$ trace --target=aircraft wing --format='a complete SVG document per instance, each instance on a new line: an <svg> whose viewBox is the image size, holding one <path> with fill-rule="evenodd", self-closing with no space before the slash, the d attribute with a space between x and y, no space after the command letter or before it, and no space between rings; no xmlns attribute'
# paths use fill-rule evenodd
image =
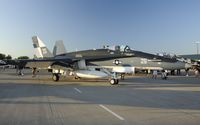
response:
<svg viewBox="0 0 200 125"><path fill-rule="evenodd" d="M28 67L32 68L35 67L43 69L46 69L52 66L56 65L66 67L71 67L71 63L72 64L77 60L73 60L69 58L57 58L59 59L53 58L48 58L46 59L29 59L15 60L16 64L20 67L18 68Z"/></svg>

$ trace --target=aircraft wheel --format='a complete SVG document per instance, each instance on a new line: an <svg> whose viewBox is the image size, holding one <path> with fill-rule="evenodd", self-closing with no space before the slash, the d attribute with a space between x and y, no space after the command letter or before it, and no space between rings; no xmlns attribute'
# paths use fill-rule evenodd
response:
<svg viewBox="0 0 200 125"><path fill-rule="evenodd" d="M115 84L118 84L119 82L119 80L117 79L115 79Z"/></svg>
<svg viewBox="0 0 200 125"><path fill-rule="evenodd" d="M81 79L77 76L75 76L74 79Z"/></svg>
<svg viewBox="0 0 200 125"><path fill-rule="evenodd" d="M117 79L111 79L110 82L111 85L114 85L119 83L119 80Z"/></svg>
<svg viewBox="0 0 200 125"><path fill-rule="evenodd" d="M111 85L114 85L115 83L115 79L111 79L110 82Z"/></svg>
<svg viewBox="0 0 200 125"><path fill-rule="evenodd" d="M59 77L60 79L59 74L53 74L52 80L53 79L55 81L59 81Z"/></svg>

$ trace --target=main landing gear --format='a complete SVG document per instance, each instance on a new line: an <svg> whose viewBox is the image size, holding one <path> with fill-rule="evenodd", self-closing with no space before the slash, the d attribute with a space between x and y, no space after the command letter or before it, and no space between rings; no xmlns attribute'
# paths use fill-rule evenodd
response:
<svg viewBox="0 0 200 125"><path fill-rule="evenodd" d="M115 71L112 75L112 77L109 82L110 82L111 85L114 85L119 83L119 80L117 78L117 73Z"/></svg>
<svg viewBox="0 0 200 125"><path fill-rule="evenodd" d="M54 73L52 77L53 80L55 81L59 81L60 77L60 74L56 73Z"/></svg>
<svg viewBox="0 0 200 125"><path fill-rule="evenodd" d="M113 85L120 83L119 82L119 80L117 79L110 79L110 84Z"/></svg>

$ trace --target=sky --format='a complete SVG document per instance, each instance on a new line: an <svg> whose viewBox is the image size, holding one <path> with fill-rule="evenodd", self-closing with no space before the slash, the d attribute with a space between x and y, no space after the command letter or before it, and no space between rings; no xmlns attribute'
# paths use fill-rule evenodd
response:
<svg viewBox="0 0 200 125"><path fill-rule="evenodd" d="M25 56L33 57L33 50L31 37L37 35L45 43L48 48L52 51L55 41L59 40L63 40L66 47L67 51L83 50L96 48L100 48L104 45L128 45L134 49L155 54L156 53L164 52L178 54L196 54L196 46L195 41L200 41L200 0L0 0L0 53L10 54L12 57Z"/></svg>

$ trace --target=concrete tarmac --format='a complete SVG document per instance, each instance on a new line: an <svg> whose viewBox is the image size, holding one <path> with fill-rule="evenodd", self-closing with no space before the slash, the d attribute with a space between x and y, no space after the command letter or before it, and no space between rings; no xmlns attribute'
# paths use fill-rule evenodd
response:
<svg viewBox="0 0 200 125"><path fill-rule="evenodd" d="M170 78L168 80L154 79L142 76L132 77L127 77L123 82L121 79L119 85L111 86L106 80L84 80L62 79L58 82L52 82L50 73L40 72L38 76L32 78L30 71L26 71L24 76L15 76L15 70L7 70L4 72L0 70L0 125L95 125L171 125L198 125L200 122L200 78L179 76L168 77Z"/></svg>

